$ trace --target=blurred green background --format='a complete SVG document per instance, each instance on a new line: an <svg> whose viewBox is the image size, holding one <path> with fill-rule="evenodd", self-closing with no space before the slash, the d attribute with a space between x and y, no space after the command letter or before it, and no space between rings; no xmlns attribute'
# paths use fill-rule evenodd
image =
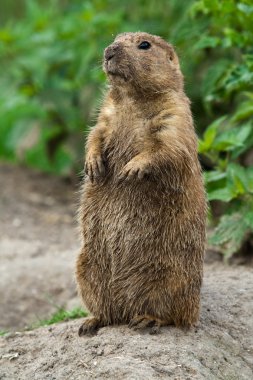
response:
<svg viewBox="0 0 253 380"><path fill-rule="evenodd" d="M236 1L200 0L162 0L158 1L130 0L123 2L112 0L73 0L22 0L0 0L0 158L63 176L69 176L82 169L85 134L90 126L94 125L98 108L105 88L105 77L101 68L103 50L118 33L125 31L144 31L161 36L174 44L178 53L185 78L186 91L192 102L192 107L196 128L200 138L199 147L200 158L205 172L205 181L213 215L211 222L217 226L210 238L210 244L218 245L226 259L243 247L250 244L253 228L253 36L253 0Z"/></svg>

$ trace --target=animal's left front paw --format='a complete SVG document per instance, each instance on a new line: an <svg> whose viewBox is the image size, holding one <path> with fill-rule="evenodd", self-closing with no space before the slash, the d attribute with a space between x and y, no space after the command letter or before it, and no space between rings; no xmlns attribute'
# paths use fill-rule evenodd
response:
<svg viewBox="0 0 253 380"><path fill-rule="evenodd" d="M145 176L149 174L150 170L149 166L146 162L142 161L138 161L132 160L125 165L120 174L120 179L129 179L136 178L136 177L140 180L144 178Z"/></svg>

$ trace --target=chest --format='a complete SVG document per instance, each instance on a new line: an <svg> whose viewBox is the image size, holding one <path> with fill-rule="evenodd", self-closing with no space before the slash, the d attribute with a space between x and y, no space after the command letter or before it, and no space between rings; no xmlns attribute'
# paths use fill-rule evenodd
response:
<svg viewBox="0 0 253 380"><path fill-rule="evenodd" d="M149 131L148 129L147 120L139 113L133 107L129 106L129 108L125 107L123 109L119 110L112 115L110 119L110 130L104 141L104 153L111 166L117 167L121 167L124 165L136 155L142 152L145 146L145 142L148 138Z"/></svg>

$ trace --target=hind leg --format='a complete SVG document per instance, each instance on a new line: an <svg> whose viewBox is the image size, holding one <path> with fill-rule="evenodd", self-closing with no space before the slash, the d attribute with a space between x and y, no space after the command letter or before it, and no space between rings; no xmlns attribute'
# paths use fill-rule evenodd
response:
<svg viewBox="0 0 253 380"><path fill-rule="evenodd" d="M189 290L178 292L174 295L172 302L172 316L174 323L177 327L182 327L189 328L198 322L199 318L200 302L200 292L197 288L193 291Z"/></svg>
<svg viewBox="0 0 253 380"><path fill-rule="evenodd" d="M100 319L94 317L90 317L90 318L85 319L78 331L78 335L80 336L87 335L92 335L96 334L97 330L101 327L103 326Z"/></svg>
<svg viewBox="0 0 253 380"><path fill-rule="evenodd" d="M92 314L93 317L85 319L79 330L79 336L87 334L93 334L101 327L110 324L111 322L110 298L108 285L109 281L108 274L105 270L102 271L103 266L102 262L89 254L87 249L83 248L77 260L76 267L76 276L79 292L84 304Z"/></svg>

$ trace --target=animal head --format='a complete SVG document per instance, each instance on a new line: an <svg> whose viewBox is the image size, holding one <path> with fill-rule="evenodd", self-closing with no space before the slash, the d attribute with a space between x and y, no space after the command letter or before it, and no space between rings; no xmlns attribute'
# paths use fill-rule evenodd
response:
<svg viewBox="0 0 253 380"><path fill-rule="evenodd" d="M104 61L103 68L109 80L110 84L114 87L133 89L138 92L152 94L159 93L163 93L170 89L181 89L183 85L183 77L180 68L178 58L172 45L168 43L160 37L141 32L135 33L124 33L117 36L114 42L105 49L104 54Z"/></svg>

